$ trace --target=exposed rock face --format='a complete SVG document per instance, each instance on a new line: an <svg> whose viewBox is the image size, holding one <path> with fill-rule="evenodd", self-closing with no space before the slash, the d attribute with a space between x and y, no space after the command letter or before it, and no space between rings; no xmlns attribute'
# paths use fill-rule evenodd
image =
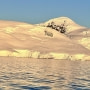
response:
<svg viewBox="0 0 90 90"><path fill-rule="evenodd" d="M60 17L62 18L58 18L52 19L46 22L39 25L33 25L25 23L16 22L8 21L0 21L0 56L7 56L22 57L37 58L56 59L60 59L77 60L90 60L90 41L89 43L90 35L90 30L86 28L79 25L78 25L70 19L66 17ZM51 23L52 21L56 24L54 25L61 25L65 20L65 25L67 26L66 31L67 29L66 33L63 34L49 27L47 27L48 23Z"/></svg>

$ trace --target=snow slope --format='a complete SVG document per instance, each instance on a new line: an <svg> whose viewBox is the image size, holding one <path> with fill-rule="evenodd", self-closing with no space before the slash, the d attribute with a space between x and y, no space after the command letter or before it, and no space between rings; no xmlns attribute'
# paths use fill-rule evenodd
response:
<svg viewBox="0 0 90 90"><path fill-rule="evenodd" d="M72 39L69 37L67 37L71 35L70 31L72 33L79 29L83 28L84 29L85 27L80 26L76 24L71 20L69 18L63 17L62 18L58 18L47 21L48 22L38 25L33 25L25 23L9 21L0 21L0 56L6 56L23 57L40 58L47 58L62 59L79 60L77 59L86 60L86 59L88 60L90 59L89 54L90 56L90 50L80 43L74 39ZM61 23L65 20L66 20L66 24L68 24L68 29L67 27L68 32L68 36L60 33L48 27L46 27L44 26L48 24L47 23L52 21L53 20L57 24ZM52 34L53 36L50 35ZM45 32L46 30L46 34Z"/></svg>

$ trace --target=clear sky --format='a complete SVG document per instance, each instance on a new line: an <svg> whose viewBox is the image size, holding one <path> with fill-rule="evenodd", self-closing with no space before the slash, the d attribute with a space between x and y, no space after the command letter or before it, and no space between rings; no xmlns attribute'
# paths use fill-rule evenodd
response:
<svg viewBox="0 0 90 90"><path fill-rule="evenodd" d="M18 21L27 22L33 24L40 23L48 20L52 18L55 18L63 16L68 17L75 21L77 23L84 26L90 27L90 0L0 0L0 20L11 20Z"/></svg>

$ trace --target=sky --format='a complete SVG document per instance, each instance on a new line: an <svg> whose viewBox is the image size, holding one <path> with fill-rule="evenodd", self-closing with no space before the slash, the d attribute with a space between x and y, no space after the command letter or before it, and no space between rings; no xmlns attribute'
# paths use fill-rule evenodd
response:
<svg viewBox="0 0 90 90"><path fill-rule="evenodd" d="M15 21L24 22L34 24L41 23L49 20L50 19L65 16L63 17L68 17L70 18L78 24L82 25L83 26L90 27L90 0L0 0L0 20L4 20Z"/></svg>

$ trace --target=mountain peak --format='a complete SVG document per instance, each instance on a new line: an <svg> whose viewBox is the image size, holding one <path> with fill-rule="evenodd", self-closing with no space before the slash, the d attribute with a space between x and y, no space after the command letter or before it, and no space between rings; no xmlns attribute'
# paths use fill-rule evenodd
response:
<svg viewBox="0 0 90 90"><path fill-rule="evenodd" d="M67 26L67 32L70 32L78 29L82 29L86 27L84 27L79 25L69 18L67 17L57 17L59 18L55 18L48 20L50 21L47 21L44 23L40 25L48 26L49 23L54 22L55 25L59 25L64 24Z"/></svg>
<svg viewBox="0 0 90 90"><path fill-rule="evenodd" d="M72 25L76 25L76 23L74 21L67 17L57 17L59 18L55 18L48 20L50 21L48 21L44 23L48 23L52 21L57 24L61 24L65 22L66 22L66 24Z"/></svg>
<svg viewBox="0 0 90 90"><path fill-rule="evenodd" d="M57 17L59 18L54 18L56 19L67 20L72 20L68 17Z"/></svg>

